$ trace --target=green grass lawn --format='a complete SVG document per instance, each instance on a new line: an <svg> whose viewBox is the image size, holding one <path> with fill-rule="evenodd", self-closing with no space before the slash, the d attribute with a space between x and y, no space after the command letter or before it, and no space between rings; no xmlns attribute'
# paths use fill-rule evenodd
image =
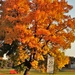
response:
<svg viewBox="0 0 75 75"><path fill-rule="evenodd" d="M30 75L75 75L75 71L69 71L63 72L59 72L55 74L53 74L41 73L34 70L35 71L30 71ZM11 69L0 69L0 75L23 75L23 73L19 74L10 74L9 71Z"/></svg>

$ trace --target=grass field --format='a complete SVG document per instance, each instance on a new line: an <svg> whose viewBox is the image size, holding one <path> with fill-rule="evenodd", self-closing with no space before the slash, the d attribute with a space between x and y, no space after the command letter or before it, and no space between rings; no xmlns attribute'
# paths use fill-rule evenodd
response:
<svg viewBox="0 0 75 75"><path fill-rule="evenodd" d="M71 70L73 71L71 71L59 72L55 74L52 74L42 73L35 71L30 71L30 75L75 75L75 71ZM11 74L9 73L9 69L0 69L0 75L23 75L23 73L19 74Z"/></svg>

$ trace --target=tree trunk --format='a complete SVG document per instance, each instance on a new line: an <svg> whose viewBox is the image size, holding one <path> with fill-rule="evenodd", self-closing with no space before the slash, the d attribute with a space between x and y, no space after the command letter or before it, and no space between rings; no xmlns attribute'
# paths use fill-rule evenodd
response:
<svg viewBox="0 0 75 75"><path fill-rule="evenodd" d="M24 65L27 66L26 71L25 69L24 75L29 75L29 72L31 68L31 64L29 63L32 62L25 59L25 61Z"/></svg>
<svg viewBox="0 0 75 75"><path fill-rule="evenodd" d="M30 69L26 69L24 73L24 75L29 75L29 73Z"/></svg>

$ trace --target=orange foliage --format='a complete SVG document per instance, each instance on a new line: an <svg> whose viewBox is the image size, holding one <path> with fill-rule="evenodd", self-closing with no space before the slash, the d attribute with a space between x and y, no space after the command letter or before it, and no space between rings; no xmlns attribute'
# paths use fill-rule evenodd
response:
<svg viewBox="0 0 75 75"><path fill-rule="evenodd" d="M37 69L38 67L38 62L35 60L31 62L32 67Z"/></svg>
<svg viewBox="0 0 75 75"><path fill-rule="evenodd" d="M36 66L40 66L38 64L40 60L45 61L46 57L47 59L47 54L49 54L54 57L55 57L55 60L59 69L65 66L69 61L68 57L66 57L64 53L60 50L58 50L62 48L64 50L70 48L72 42L74 42L75 38L75 20L74 18L70 18L72 17L64 14L67 13L72 9L72 6L67 3L66 0L35 0L29 1L31 0L6 0L6 1L3 5L4 14L3 17L0 22L1 22L0 29L0 38L2 41L3 39L5 43L11 44L12 42L12 41L16 40L16 39L22 43L22 47L21 47L19 47L18 52L19 57L17 59L18 64L21 64L20 59L22 62L26 59L30 59L31 54L33 57L34 55L33 62L31 62L33 68L39 68ZM24 48L26 45L26 49L29 50L30 54L29 54L23 50L22 49L23 46ZM45 68L44 69L45 71Z"/></svg>
<svg viewBox="0 0 75 75"><path fill-rule="evenodd" d="M49 53L55 58L55 62L57 65L59 70L60 69L63 67L65 67L66 64L69 64L69 57L67 56L65 56L64 52L60 52L62 51L58 49L56 49L51 52Z"/></svg>

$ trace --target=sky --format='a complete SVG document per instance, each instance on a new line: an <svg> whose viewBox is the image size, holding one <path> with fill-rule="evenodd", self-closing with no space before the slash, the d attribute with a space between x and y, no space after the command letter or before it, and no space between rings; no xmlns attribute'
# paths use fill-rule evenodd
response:
<svg viewBox="0 0 75 75"><path fill-rule="evenodd" d="M70 56L71 56L75 57L75 42L71 44L71 49L69 49L65 51L65 55ZM65 0L68 1L69 4L73 6L73 9L71 10L69 11L71 12L67 13L71 15L71 17L75 17L75 0Z"/></svg>

